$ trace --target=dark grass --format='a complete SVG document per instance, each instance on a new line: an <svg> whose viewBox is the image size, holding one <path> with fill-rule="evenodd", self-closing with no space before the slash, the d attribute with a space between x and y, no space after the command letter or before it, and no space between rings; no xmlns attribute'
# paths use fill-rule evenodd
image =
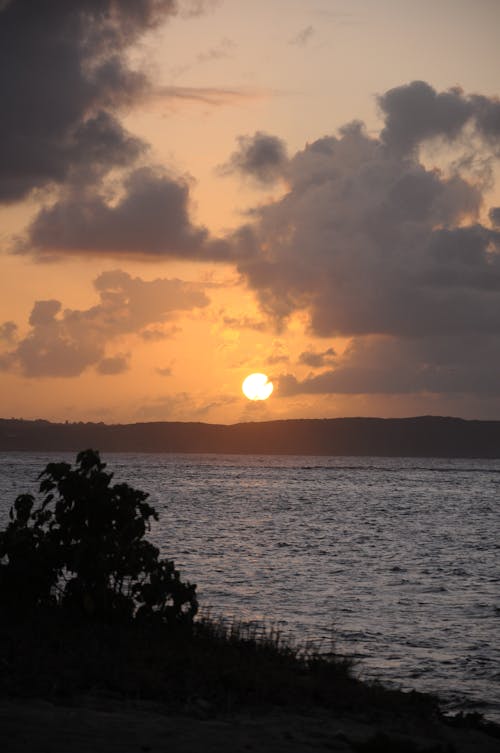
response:
<svg viewBox="0 0 500 753"><path fill-rule="evenodd" d="M313 647L296 645L272 627L204 617L196 621L191 631L169 630L159 625L111 624L73 619L61 610L44 611L38 610L20 619L4 617L0 625L0 694L4 696L45 698L57 702L69 703L89 694L107 694L120 699L158 701L170 708L210 714L250 708L284 707L303 710L309 707L320 707L358 712L368 709L437 712L437 699L417 692L405 693L373 683L365 683L353 677L353 662L332 652L320 652Z"/></svg>

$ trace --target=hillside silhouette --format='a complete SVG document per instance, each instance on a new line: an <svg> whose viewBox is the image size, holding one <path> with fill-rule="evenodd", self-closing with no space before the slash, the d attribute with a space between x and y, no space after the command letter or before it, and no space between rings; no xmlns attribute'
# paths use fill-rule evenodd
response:
<svg viewBox="0 0 500 753"><path fill-rule="evenodd" d="M54 423L43 420L0 419L0 451L77 451L82 447L97 447L104 452L165 452L188 453L329 455L335 456L444 457L476 457L493 458L500 457L500 421L465 420L457 418L424 416L403 419L353 418L283 420L227 425L188 422L159 422L107 425L103 423Z"/></svg>

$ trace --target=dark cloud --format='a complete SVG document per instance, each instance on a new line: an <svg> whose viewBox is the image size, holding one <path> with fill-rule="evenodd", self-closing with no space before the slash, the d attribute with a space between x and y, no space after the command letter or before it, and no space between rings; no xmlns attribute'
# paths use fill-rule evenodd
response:
<svg viewBox="0 0 500 753"><path fill-rule="evenodd" d="M123 373L127 371L129 367L129 354L118 354L118 355L101 359L97 365L96 369L100 375L115 375Z"/></svg>
<svg viewBox="0 0 500 753"><path fill-rule="evenodd" d="M500 228L500 207L492 207L489 212L489 218L492 224L495 228Z"/></svg>
<svg viewBox="0 0 500 753"><path fill-rule="evenodd" d="M31 312L29 319L29 324L33 327L48 325L52 323L55 317L60 311L62 307L61 302L51 299L53 300L36 301Z"/></svg>
<svg viewBox="0 0 500 753"><path fill-rule="evenodd" d="M15 322L11 321L7 321L0 325L0 340L5 342L12 343L16 339L17 333L17 326Z"/></svg>
<svg viewBox="0 0 500 753"><path fill-rule="evenodd" d="M17 370L27 377L49 376L70 377L79 376L87 367L96 366L99 374L119 374L128 367L128 356L121 354L110 357L105 352L108 344L118 337L147 331L150 325L167 321L178 312L206 306L209 301L200 286L174 279L157 279L150 281L134 278L120 270L103 272L93 283L99 295L99 303L86 310L63 309L58 300L37 301L34 305L29 319L30 329L12 350L5 352L0 358L0 368L7 370Z"/></svg>
<svg viewBox="0 0 500 753"><path fill-rule="evenodd" d="M473 95L469 98L474 109L474 116L476 125L480 133L498 147L498 141L500 138L500 99L496 98L490 98L480 95Z"/></svg>
<svg viewBox="0 0 500 753"><path fill-rule="evenodd" d="M17 250L24 252L30 251L40 254L59 254L75 252L90 252L117 255L127 254L137 256L160 255L193 258L207 254L210 259L225 255L225 244L210 242L208 232L204 227L193 226L189 217L189 187L186 182L172 177L159 168L145 167L134 170L126 179L121 197L114 203L110 203L109 197L94 192L74 193L41 210L29 228L26 238Z"/></svg>
<svg viewBox="0 0 500 753"><path fill-rule="evenodd" d="M325 365L330 364L335 360L336 354L335 350L331 347L323 351L304 351L299 356L299 363L306 365L312 368L323 368Z"/></svg>
<svg viewBox="0 0 500 753"><path fill-rule="evenodd" d="M15 201L23 198L33 189L52 183L59 184L82 172L88 178L107 171L112 167L130 164L146 148L143 143L127 134L116 118L117 109L132 103L149 88L145 75L131 69L127 62L127 50L141 35L177 11L174 0L82 0L76 4L65 0L12 0L0 8L0 95L4 106L0 126L0 201Z"/></svg>
<svg viewBox="0 0 500 753"><path fill-rule="evenodd" d="M253 243L246 238L247 255L241 254L238 267L258 296L263 309L279 322L301 308L309 312L311 331L320 336L378 334L420 336L427 334L500 331L500 233L481 225L477 219L483 197L478 187L455 174L447 175L425 167L416 158L398 157L382 149L380 140L368 136L357 123L349 125L336 137L326 137L310 144L290 160L287 171L290 190L281 199L255 210L256 223L245 231L253 236Z"/></svg>
<svg viewBox="0 0 500 753"><path fill-rule="evenodd" d="M223 174L229 174L235 172L250 176L260 183L269 184L282 177L288 160L285 142L278 137L268 134L258 130L253 136L238 136L239 147L230 157L228 162L218 169Z"/></svg>
<svg viewBox="0 0 500 753"><path fill-rule="evenodd" d="M385 126L381 134L382 141L389 147L403 153L407 153L426 140L439 137L451 140L458 138L466 124L470 122L481 136L498 145L500 137L500 100L479 95L466 96L458 86L443 92L438 92L425 81L415 81L409 84L393 88L378 98L379 105L385 117Z"/></svg>
<svg viewBox="0 0 500 753"><path fill-rule="evenodd" d="M456 137L472 114L471 104L464 98L462 90L456 87L440 94L424 81L415 81L410 84L393 88L379 98L379 105L385 116L385 126L381 135L383 142L392 147L397 147L405 153L424 140L438 136L442 136L451 139Z"/></svg>
<svg viewBox="0 0 500 753"><path fill-rule="evenodd" d="M284 374L279 379L279 395L286 396L301 394L442 394L500 396L500 336L477 336L432 337L406 340L401 338L358 338L338 362L338 366L316 375L309 375L305 380L298 380L293 374Z"/></svg>

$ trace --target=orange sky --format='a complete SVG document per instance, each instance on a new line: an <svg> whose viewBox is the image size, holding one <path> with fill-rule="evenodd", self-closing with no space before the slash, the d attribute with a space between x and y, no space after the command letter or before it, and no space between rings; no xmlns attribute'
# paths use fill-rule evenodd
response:
<svg viewBox="0 0 500 753"><path fill-rule="evenodd" d="M0 129L0 242L2 250L0 416L78 421L190 420L227 423L271 418L437 414L500 419L500 193L498 187L500 127L498 31L500 7L496 1L296 0L181 2L138 0L130 17L122 2L82 0L85 15L53 1L0 3L0 68L8 73L0 82L10 115ZM266 403L249 403L240 390L244 377L257 370L272 378L275 391Z"/></svg>

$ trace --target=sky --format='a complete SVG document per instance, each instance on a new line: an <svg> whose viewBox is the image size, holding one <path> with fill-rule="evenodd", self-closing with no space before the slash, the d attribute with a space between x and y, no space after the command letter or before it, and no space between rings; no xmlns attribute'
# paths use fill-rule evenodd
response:
<svg viewBox="0 0 500 753"><path fill-rule="evenodd" d="M172 420L220 423L310 417L447 415L500 420L500 54L499 50L500 4L497 0L227 0L0 0L0 93L5 107L0 124L0 417L117 423ZM240 386L251 372L267 373L275 388L268 401L248 401Z"/></svg>

